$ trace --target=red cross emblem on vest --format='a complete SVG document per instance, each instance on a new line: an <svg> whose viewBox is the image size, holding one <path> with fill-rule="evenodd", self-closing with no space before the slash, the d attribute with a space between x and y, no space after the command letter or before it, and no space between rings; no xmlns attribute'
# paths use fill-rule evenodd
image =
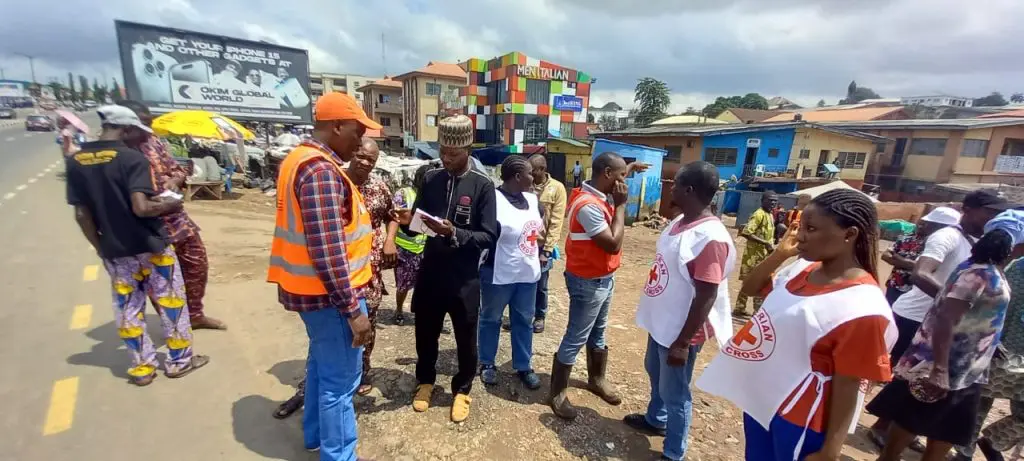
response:
<svg viewBox="0 0 1024 461"><path fill-rule="evenodd" d="M518 242L519 249L527 256L533 256L538 254L539 247L538 243L540 236L540 230L542 225L540 221L528 221L524 226L520 234Z"/></svg>

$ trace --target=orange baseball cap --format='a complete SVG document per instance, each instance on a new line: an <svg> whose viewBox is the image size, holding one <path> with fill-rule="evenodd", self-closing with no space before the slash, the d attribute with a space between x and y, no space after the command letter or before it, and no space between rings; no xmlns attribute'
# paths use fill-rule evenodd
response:
<svg viewBox="0 0 1024 461"><path fill-rule="evenodd" d="M369 118L360 105L354 98L344 93L338 92L330 92L318 98L315 107L315 120L320 121L353 120L357 121L363 125L369 130L379 130L383 126Z"/></svg>

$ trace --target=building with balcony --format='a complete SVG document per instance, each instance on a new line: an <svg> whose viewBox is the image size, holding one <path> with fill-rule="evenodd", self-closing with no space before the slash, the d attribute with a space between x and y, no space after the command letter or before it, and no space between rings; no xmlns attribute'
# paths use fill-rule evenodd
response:
<svg viewBox="0 0 1024 461"><path fill-rule="evenodd" d="M437 126L440 119L446 116L461 113L462 109L459 92L467 84L467 73L460 65L456 64L430 61L425 67L392 77L402 84L402 118L404 122L404 134L415 141L428 142L436 142L438 138Z"/></svg>
<svg viewBox="0 0 1024 461"><path fill-rule="evenodd" d="M663 179L672 179L680 165L699 160L705 160L717 166L722 180L733 176L750 187L759 187L785 193L818 185L838 178L858 189L863 185L871 154L888 141L880 136L804 122L784 123L738 124L703 126L654 126L595 134L596 137L660 148L667 151L663 168Z"/></svg>
<svg viewBox="0 0 1024 461"><path fill-rule="evenodd" d="M461 94L465 104L465 113L474 121L476 128L475 142L480 145L494 145L507 146L506 152L524 153L546 144L548 137L583 139L588 138L587 111L590 95L591 77L586 73L527 56L517 51L487 60L474 58L467 61L466 66L469 72L469 84Z"/></svg>
<svg viewBox="0 0 1024 461"><path fill-rule="evenodd" d="M893 140L872 154L865 180L880 187L879 199L893 201L928 201L936 198L934 185L946 183L1016 183L1024 179L1024 119L1000 118L972 119L896 120L831 123L829 127L875 134Z"/></svg>
<svg viewBox="0 0 1024 461"><path fill-rule="evenodd" d="M383 147L397 150L404 147L403 136L404 127L402 98L403 86L401 82L386 77L383 79L369 82L360 86L358 91L362 96L363 107L368 116L382 125L379 140Z"/></svg>
<svg viewBox="0 0 1024 461"><path fill-rule="evenodd" d="M318 97L330 92L342 92L351 95L362 103L363 94L358 91L360 87L372 81L378 80L378 78L352 74L347 74L316 72L310 72L310 88L312 101L315 101Z"/></svg>

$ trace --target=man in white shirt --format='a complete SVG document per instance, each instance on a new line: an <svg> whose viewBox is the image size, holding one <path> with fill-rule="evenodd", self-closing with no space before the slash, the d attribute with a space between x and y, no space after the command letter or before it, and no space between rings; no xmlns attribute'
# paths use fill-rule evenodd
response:
<svg viewBox="0 0 1024 461"><path fill-rule="evenodd" d="M897 363L909 345L934 301L934 297L940 290L956 267L970 256L973 243L982 235L985 224L1000 212L1015 207L994 190L983 189L969 193L962 202L962 215L959 226L951 226L936 231L927 238L925 245L913 268L911 278L914 288L899 297L892 307L895 321L900 336L891 351L891 363ZM870 429L872 442L884 444L884 434L888 429L889 421L880 418Z"/></svg>

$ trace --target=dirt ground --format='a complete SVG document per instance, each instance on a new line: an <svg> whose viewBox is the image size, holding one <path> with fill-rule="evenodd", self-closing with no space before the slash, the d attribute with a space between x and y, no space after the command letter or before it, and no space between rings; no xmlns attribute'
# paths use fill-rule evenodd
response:
<svg viewBox="0 0 1024 461"><path fill-rule="evenodd" d="M415 355L412 325L393 326L394 301L393 276L385 275L392 296L386 296L378 317L378 335L370 377L376 388L370 396L357 398L361 456L385 460L436 460L459 459L502 460L635 460L658 459L663 439L637 434L620 421L627 414L645 411L650 386L642 365L647 335L633 325L634 309L646 277L659 231L638 226L627 229L622 266L616 276L616 287L608 337L611 353L609 376L624 397L622 406L609 406L584 389L586 377L585 357L581 353L570 398L582 411L576 422L567 423L555 417L544 403L551 362L566 324L568 299L560 262L550 278L551 305L546 333L534 336L534 367L545 383L538 391L525 390L511 370L508 334L503 332L499 350L501 384L491 387L475 383L471 417L459 426L448 421L449 382L456 369L454 338L450 335L442 336L438 383L445 391L435 393L432 409L422 415L411 411L410 400L416 384L414 376ZM256 371L255 379L277 378L268 385L270 395L244 397L259 403L266 413L251 416L270 418L271 409L290 395L303 373L306 338L299 319L279 306L274 288L264 282L273 223L274 200L250 189L227 201L194 201L187 208L202 228L211 261L211 280L207 304L224 311ZM687 459L694 461L733 461L743 459L742 417L738 410L726 402L695 390L693 423ZM875 460L877 451L864 436L864 429L874 418L864 414L856 434L850 437L842 459L857 461ZM710 342L699 355L698 374L718 350ZM296 415L280 424L301 440L300 418ZM735 271L729 283L734 298L739 285ZM1006 407L997 405L991 416L995 418L1006 415ZM916 455L907 454L906 460L917 460Z"/></svg>

